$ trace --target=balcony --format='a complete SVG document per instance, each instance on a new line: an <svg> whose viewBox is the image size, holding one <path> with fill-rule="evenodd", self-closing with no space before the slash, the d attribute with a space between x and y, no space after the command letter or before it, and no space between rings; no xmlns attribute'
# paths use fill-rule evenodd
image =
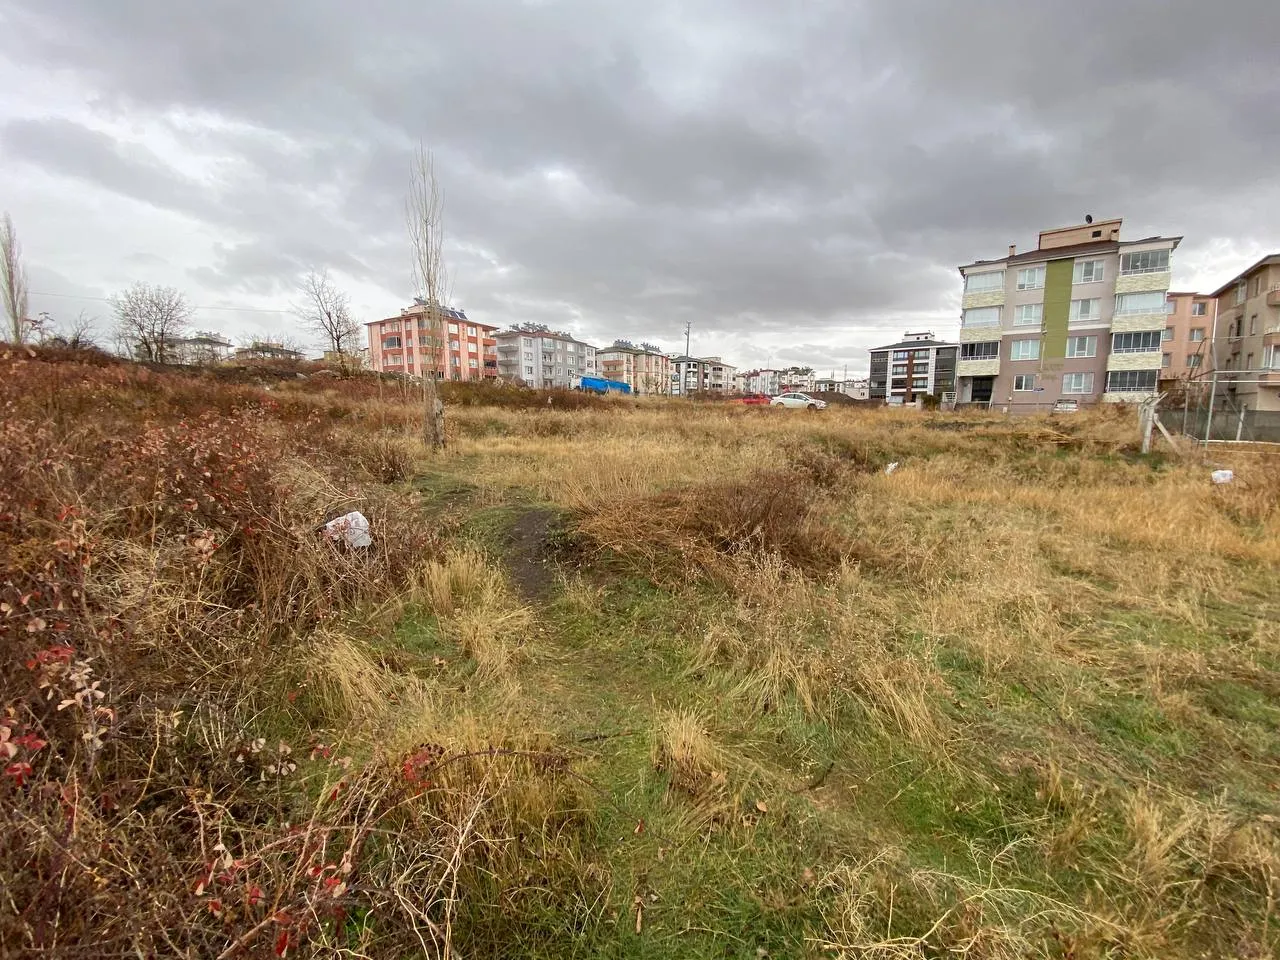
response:
<svg viewBox="0 0 1280 960"><path fill-rule="evenodd" d="M1116 294L1168 290L1171 282L1171 273L1167 271L1120 274L1116 279L1115 290Z"/></svg>
<svg viewBox="0 0 1280 960"><path fill-rule="evenodd" d="M1273 285L1266 295L1266 304L1273 307L1280 306L1280 285Z"/></svg>
<svg viewBox="0 0 1280 960"><path fill-rule="evenodd" d="M998 375L1000 370L1000 357L978 359L958 360L956 368L956 377L993 376Z"/></svg>
<svg viewBox="0 0 1280 960"><path fill-rule="evenodd" d="M1160 369L1162 364L1162 350L1129 352L1112 352L1107 356L1106 370L1143 370Z"/></svg>

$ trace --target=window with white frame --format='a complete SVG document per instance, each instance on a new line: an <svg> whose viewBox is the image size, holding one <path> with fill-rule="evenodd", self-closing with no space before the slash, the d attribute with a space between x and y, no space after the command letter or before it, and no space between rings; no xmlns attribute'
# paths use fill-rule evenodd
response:
<svg viewBox="0 0 1280 960"><path fill-rule="evenodd" d="M1014 325L1038 325L1042 323L1043 313L1043 304L1038 303L1034 304L1022 304L1015 307Z"/></svg>
<svg viewBox="0 0 1280 960"><path fill-rule="evenodd" d="M1207 304L1202 301L1200 302L1195 302L1192 304L1191 315L1199 317L1206 315L1207 309Z"/></svg>
<svg viewBox="0 0 1280 960"><path fill-rule="evenodd" d="M1076 395L1093 393L1094 374L1090 372L1075 372L1062 375L1062 393Z"/></svg>
<svg viewBox="0 0 1280 960"><path fill-rule="evenodd" d="M530 349L532 346L532 338L522 338L521 341L522 347L525 349Z"/></svg>
<svg viewBox="0 0 1280 960"><path fill-rule="evenodd" d="M473 326L467 326L467 336L473 337L477 335L477 328Z"/></svg>
<svg viewBox="0 0 1280 960"><path fill-rule="evenodd" d="M1165 341L1171 341L1174 337L1174 327L1165 327L1163 332L1162 339Z"/></svg>
<svg viewBox="0 0 1280 960"><path fill-rule="evenodd" d="M1161 349L1161 333L1156 331L1148 332L1130 332L1113 334L1111 352L1114 354L1155 352Z"/></svg>
<svg viewBox="0 0 1280 960"><path fill-rule="evenodd" d="M1176 313L1177 307L1176 299L1172 298L1168 298L1166 301L1166 313L1171 315Z"/></svg>
<svg viewBox="0 0 1280 960"><path fill-rule="evenodd" d="M1189 354L1186 358L1186 365L1190 368L1196 368L1200 367L1202 358L1200 354Z"/></svg>
<svg viewBox="0 0 1280 960"><path fill-rule="evenodd" d="M1097 336L1075 336L1067 338L1066 358L1088 358L1096 356L1097 342Z"/></svg>
<svg viewBox="0 0 1280 960"><path fill-rule="evenodd" d="M1162 368L1166 368L1171 366L1172 355L1166 352L1162 354L1162 359L1161 364Z"/></svg>
<svg viewBox="0 0 1280 960"><path fill-rule="evenodd" d="M1134 275L1164 272L1169 271L1169 250L1163 249L1121 254L1119 275Z"/></svg>
<svg viewBox="0 0 1280 960"><path fill-rule="evenodd" d="M469 361L469 367L474 369L478 367L477 359L471 358Z"/></svg>
<svg viewBox="0 0 1280 960"><path fill-rule="evenodd" d="M1149 292L1117 294L1115 298L1115 312L1117 316L1141 314L1164 314L1165 295L1157 290Z"/></svg>
<svg viewBox="0 0 1280 960"><path fill-rule="evenodd" d="M1001 307L984 307L964 310L962 325L968 327L998 326L1001 318Z"/></svg>
<svg viewBox="0 0 1280 960"><path fill-rule="evenodd" d="M1016 289L1021 290L1043 289L1045 280L1045 265L1020 269L1017 274Z"/></svg>
<svg viewBox="0 0 1280 960"><path fill-rule="evenodd" d="M1100 318L1100 300L1095 298L1087 299L1072 300L1070 304L1069 321L1075 321L1095 320Z"/></svg>
<svg viewBox="0 0 1280 960"><path fill-rule="evenodd" d="M1004 289L1004 272L1000 271L968 274L965 279L965 293L990 292Z"/></svg>
<svg viewBox="0 0 1280 960"><path fill-rule="evenodd" d="M1257 331L1257 313L1250 316L1249 327L1249 335L1252 336L1256 335Z"/></svg>
<svg viewBox="0 0 1280 960"><path fill-rule="evenodd" d="M1280 345L1273 345L1264 349L1264 361L1263 365L1265 369L1276 370L1280 369ZM1267 355L1269 350L1270 356Z"/></svg>
<svg viewBox="0 0 1280 960"><path fill-rule="evenodd" d="M457 323L448 323L448 332L452 334L456 334L460 331Z"/></svg>
<svg viewBox="0 0 1280 960"><path fill-rule="evenodd" d="M1205 332L1204 328L1194 328L1190 330L1189 338L1190 342L1202 342L1205 338Z"/></svg>
<svg viewBox="0 0 1280 960"><path fill-rule="evenodd" d="M1097 282L1104 279L1104 260L1098 260L1076 261L1073 270L1073 283Z"/></svg>
<svg viewBox="0 0 1280 960"><path fill-rule="evenodd" d="M1108 372L1106 382L1106 392L1110 393L1119 392L1153 392L1156 388L1158 376L1158 370L1117 370Z"/></svg>
<svg viewBox="0 0 1280 960"><path fill-rule="evenodd" d="M449 344L450 349L454 351L460 350L460 341L456 340L451 340Z"/></svg>
<svg viewBox="0 0 1280 960"><path fill-rule="evenodd" d="M1238 305L1244 302L1247 298L1246 282L1242 280L1237 283L1234 292L1234 305Z"/></svg>
<svg viewBox="0 0 1280 960"><path fill-rule="evenodd" d="M960 360L978 360L999 359L999 341L983 341L981 342L970 342L961 344Z"/></svg>
<svg viewBox="0 0 1280 960"><path fill-rule="evenodd" d="M1036 339L1025 339L1011 341L1010 359L1014 361L1031 360L1040 359L1040 341Z"/></svg>
<svg viewBox="0 0 1280 960"><path fill-rule="evenodd" d="M534 370L533 365L525 365L524 369L525 375L529 377L533 376Z"/></svg>
<svg viewBox="0 0 1280 960"><path fill-rule="evenodd" d="M1013 390L1016 392L1022 392L1033 391L1035 388L1035 375L1031 374L1018 374L1013 377Z"/></svg>

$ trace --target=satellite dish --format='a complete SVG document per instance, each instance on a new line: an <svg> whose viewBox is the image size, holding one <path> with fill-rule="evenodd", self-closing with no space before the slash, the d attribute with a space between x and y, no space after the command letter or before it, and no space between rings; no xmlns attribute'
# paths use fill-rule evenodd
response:
<svg viewBox="0 0 1280 960"><path fill-rule="evenodd" d="M1085 219L1085 224L1093 224L1093 219L1092 215L1086 214Z"/></svg>

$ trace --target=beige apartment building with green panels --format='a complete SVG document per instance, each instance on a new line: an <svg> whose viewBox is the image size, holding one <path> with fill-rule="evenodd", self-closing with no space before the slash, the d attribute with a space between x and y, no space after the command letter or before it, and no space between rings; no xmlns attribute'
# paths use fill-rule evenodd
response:
<svg viewBox="0 0 1280 960"><path fill-rule="evenodd" d="M1076 400L1082 405L1105 401L1138 401L1157 393L1163 354L1161 342L1167 319L1172 255L1182 238L1157 236L1128 241L1121 239L1122 220L1114 219L1040 231L1036 250L1019 254L1013 245L1004 259L973 262L958 268L965 283L956 375L957 403L986 405L1012 413L1050 409L1058 399Z"/></svg>

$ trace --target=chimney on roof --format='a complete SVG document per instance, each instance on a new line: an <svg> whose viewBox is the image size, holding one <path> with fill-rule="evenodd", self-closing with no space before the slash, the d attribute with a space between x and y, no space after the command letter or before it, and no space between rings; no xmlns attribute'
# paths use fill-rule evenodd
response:
<svg viewBox="0 0 1280 960"><path fill-rule="evenodd" d="M1010 244L1008 250L1008 256L1012 257L1016 255L1016 244Z"/></svg>

